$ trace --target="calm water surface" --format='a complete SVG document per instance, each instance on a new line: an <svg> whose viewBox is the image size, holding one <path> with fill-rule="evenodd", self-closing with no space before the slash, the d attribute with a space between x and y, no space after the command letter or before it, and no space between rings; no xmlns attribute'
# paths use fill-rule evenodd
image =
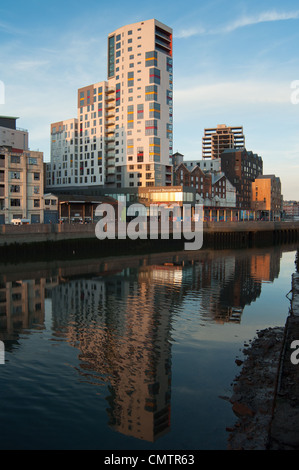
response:
<svg viewBox="0 0 299 470"><path fill-rule="evenodd" d="M275 247L264 249L189 252L125 258L108 261L86 261L2 267L0 277L0 338L5 344L5 364L0 365L0 449L45 449L166 450L227 449L228 427L237 421L229 402L223 398L230 396L234 379L240 370L234 362L237 357L242 359L243 344L253 339L260 328L285 325L290 303L286 295L291 289L291 276L294 271L295 247Z"/></svg>

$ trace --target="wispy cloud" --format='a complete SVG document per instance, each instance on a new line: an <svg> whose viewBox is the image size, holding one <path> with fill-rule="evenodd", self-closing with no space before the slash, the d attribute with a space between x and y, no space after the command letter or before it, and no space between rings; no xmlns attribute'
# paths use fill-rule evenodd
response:
<svg viewBox="0 0 299 470"><path fill-rule="evenodd" d="M197 110L199 104L202 106L206 105L210 107L213 106L226 106L230 107L234 105L240 106L245 105L290 104L290 88L288 83L281 82L277 82L241 81L229 81L193 87L174 90L175 101L178 106L182 105L185 109L187 103L189 111L189 106L194 106Z"/></svg>
<svg viewBox="0 0 299 470"><path fill-rule="evenodd" d="M16 35L23 34L27 34L26 31L15 27L15 26L5 22L1 21L0 22L0 32L2 31L5 33Z"/></svg>
<svg viewBox="0 0 299 470"><path fill-rule="evenodd" d="M206 30L202 27L198 27L200 28L194 28L184 29L178 32L175 36L177 38L187 38L193 36L202 35L206 34Z"/></svg>
<svg viewBox="0 0 299 470"><path fill-rule="evenodd" d="M49 63L49 61L41 60L20 60L14 64L14 67L17 71L22 72L32 72L36 69L43 67Z"/></svg>
<svg viewBox="0 0 299 470"><path fill-rule="evenodd" d="M287 20L295 20L299 18L299 11L291 12L287 12L267 11L269 12L264 12L257 15L249 16L244 16L236 20L222 28L219 29L219 32L228 33L240 28L266 22L286 21Z"/></svg>
<svg viewBox="0 0 299 470"><path fill-rule="evenodd" d="M188 29L183 29L177 33L175 37L179 39L188 38L192 36L203 35L207 35L224 34L232 32L238 29L243 27L250 26L262 23L282 21L293 20L299 19L299 11L287 12L279 12L272 10L273 11L268 11L255 15L245 15L225 25L221 26L217 28L206 29L201 26L199 27L191 27Z"/></svg>

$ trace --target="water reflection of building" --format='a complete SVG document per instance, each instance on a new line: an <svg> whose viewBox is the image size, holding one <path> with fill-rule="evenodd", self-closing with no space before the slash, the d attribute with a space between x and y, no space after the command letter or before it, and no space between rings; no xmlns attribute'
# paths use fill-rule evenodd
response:
<svg viewBox="0 0 299 470"><path fill-rule="evenodd" d="M270 253L261 253L252 255L251 260L251 276L255 279L257 279L263 282L273 282L275 278L279 277L280 266L280 262L281 254L280 250L273 251Z"/></svg>
<svg viewBox="0 0 299 470"><path fill-rule="evenodd" d="M27 280L14 280L6 282L3 279L0 283L0 330L2 338L6 340L13 339L13 334L17 331L32 328L37 325L43 326L45 317L45 288L47 284L46 279L31 279Z"/></svg>
<svg viewBox="0 0 299 470"><path fill-rule="evenodd" d="M22 330L42 326L45 318L45 298L51 298L53 335L67 340L69 344L78 349L80 364L77 370L84 378L107 393L109 425L118 432L149 441L154 441L170 430L171 396L171 342L173 312L184 308L184 303L195 298L201 310L193 313L204 319L219 323L240 321L244 307L260 297L262 281L271 281L278 277L281 251L278 246L270 251L235 252L229 251L225 252L201 251L191 256L173 256L171 262L156 264L148 264L148 258L140 258L134 267L122 269L120 260L106 264L105 273L100 270L92 269L89 264L65 270L58 268L39 273L32 273L32 279L17 281L12 277L0 275L0 339L9 339Z"/></svg>
<svg viewBox="0 0 299 470"><path fill-rule="evenodd" d="M80 349L81 373L86 377L101 384L109 383L108 412L110 426L121 433L150 441L154 440L169 429L170 421L170 406L171 364L169 335L170 327L170 313L168 308L160 309L161 302L154 308L157 297L163 296L163 288L158 295L154 285L150 284L146 278L139 282L135 269L133 274L127 269L120 274L112 276L73 280L59 285L52 291L53 319L58 331L63 327L63 333L70 343Z"/></svg>

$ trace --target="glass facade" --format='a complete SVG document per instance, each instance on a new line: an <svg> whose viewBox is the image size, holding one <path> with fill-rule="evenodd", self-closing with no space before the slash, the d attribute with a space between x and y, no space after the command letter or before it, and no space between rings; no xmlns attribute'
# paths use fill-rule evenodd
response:
<svg viewBox="0 0 299 470"><path fill-rule="evenodd" d="M115 36L110 36L108 42L108 76L109 78L114 76L114 72L115 56Z"/></svg>

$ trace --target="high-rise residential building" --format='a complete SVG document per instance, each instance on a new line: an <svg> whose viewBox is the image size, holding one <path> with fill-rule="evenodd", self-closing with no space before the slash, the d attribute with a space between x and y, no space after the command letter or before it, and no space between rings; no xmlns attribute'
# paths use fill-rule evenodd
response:
<svg viewBox="0 0 299 470"><path fill-rule="evenodd" d="M77 121L78 127L77 146L65 153L65 145L51 147L51 164L47 166L47 188L96 186L100 187L131 188L143 186L167 186L172 184L172 169L169 159L173 151L173 99L172 29L153 19L121 27L108 35L108 69L107 80L83 87L78 90L78 112ZM51 137L58 142L57 123L51 125ZM64 139L68 131L64 129L61 139ZM66 127L66 121L61 121L61 128ZM71 154L73 159L71 168Z"/></svg>
<svg viewBox="0 0 299 470"><path fill-rule="evenodd" d="M243 127L228 127L224 124L220 124L215 128L204 129L204 135L202 139L202 155L203 159L209 158L214 159L219 159L222 152L226 149L241 149L245 147L245 137L243 133Z"/></svg>
<svg viewBox="0 0 299 470"><path fill-rule="evenodd" d="M153 186L166 186L171 184L171 167L168 162L173 150L173 74L172 51L172 29L156 20L154 19L121 27L108 36L108 80L109 86L115 89L116 96L115 105L115 151L116 187Z"/></svg>

